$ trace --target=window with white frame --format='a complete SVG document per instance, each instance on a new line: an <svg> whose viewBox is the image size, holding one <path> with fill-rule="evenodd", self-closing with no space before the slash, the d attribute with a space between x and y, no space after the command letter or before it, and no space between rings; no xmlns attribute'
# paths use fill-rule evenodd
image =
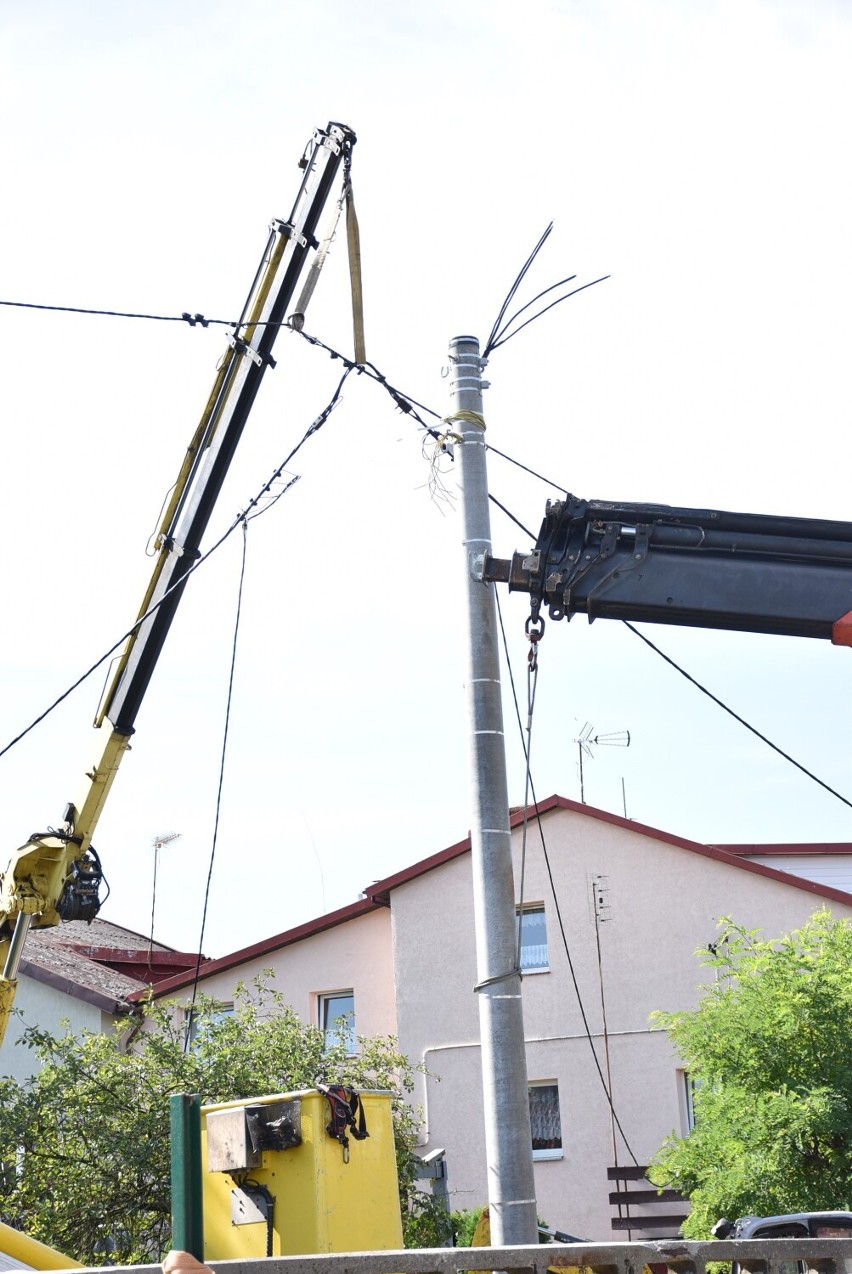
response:
<svg viewBox="0 0 852 1274"><path fill-rule="evenodd" d="M563 1156L558 1084L552 1080L530 1082L528 1087L533 1159L557 1159Z"/></svg>
<svg viewBox="0 0 852 1274"><path fill-rule="evenodd" d="M327 1049L343 1043L348 1054L354 1054L356 1050L356 1042L354 991L350 989L318 995L319 1026L324 1031Z"/></svg>
<svg viewBox="0 0 852 1274"><path fill-rule="evenodd" d="M543 903L530 903L516 909L516 918L519 931L520 968L523 973L548 971L549 967L545 909Z"/></svg>

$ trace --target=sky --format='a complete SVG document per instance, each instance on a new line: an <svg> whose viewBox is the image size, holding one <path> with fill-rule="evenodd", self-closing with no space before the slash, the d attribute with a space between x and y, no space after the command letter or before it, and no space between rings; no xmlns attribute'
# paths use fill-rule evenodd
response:
<svg viewBox="0 0 852 1274"><path fill-rule="evenodd" d="M494 508L494 553L530 548L548 500L567 490L581 497L849 519L850 186L847 169L852 10L831 0L549 0L404 3L262 0L240 10L219 0L117 5L99 0L0 0L0 93L3 103L0 301L233 319L251 286L271 218L288 216L299 186L298 160L314 129L337 119L357 132L352 175L362 239L367 357L391 383L441 415L449 413L448 341L465 332L484 340L519 269L549 222L555 227L517 298L521 304L563 277L608 278L553 309L493 354L487 372L487 441L539 476L490 453L490 491L531 534ZM185 950L197 950L215 833L203 950L218 956L355 900L366 885L462 838L470 826L464 673L464 556L451 461L439 460L447 500L434 495L429 440L373 380L351 376L331 417L292 464L300 482L249 528L218 828L216 814L243 539L233 535L192 578L95 839L112 891L102 915ZM21 733L131 626L151 572L145 549L211 388L227 329L1 306L5 456L0 474L5 622L0 629L1 746ZM583 769L588 803L705 842L852 841L852 811L760 742L616 622L549 624L541 648L531 753L535 792L579 798L578 735L630 731L629 748L597 748ZM822 642L646 626L646 633L691 676L850 800L851 653ZM9 851L61 820L99 746L91 723L103 684L102 668L0 759L0 801ZM332 397L342 366L295 334L283 332L208 533L208 544L242 511ZM345 246L334 243L305 327L344 355L352 352ZM500 596L514 676L525 716L527 600ZM505 702L510 800L523 801L525 773L508 676ZM178 833L160 852L153 899L154 841Z"/></svg>

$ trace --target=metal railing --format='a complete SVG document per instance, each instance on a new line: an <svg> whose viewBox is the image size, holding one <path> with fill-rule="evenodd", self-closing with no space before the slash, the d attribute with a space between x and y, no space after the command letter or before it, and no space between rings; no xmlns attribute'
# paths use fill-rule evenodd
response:
<svg viewBox="0 0 852 1274"><path fill-rule="evenodd" d="M737 1261L743 1274L792 1274L797 1269L809 1274L845 1274L852 1269L852 1240L804 1238L695 1242L679 1240L639 1243L600 1243L548 1244L535 1247L414 1249L375 1252L293 1256L251 1260L211 1261L212 1269L223 1274L455 1274L459 1271L532 1271L536 1274L573 1267L592 1274L642 1274L646 1266L652 1274L705 1274L709 1263ZM160 1265L115 1267L115 1274L162 1274ZM109 1274L102 1266L96 1274Z"/></svg>

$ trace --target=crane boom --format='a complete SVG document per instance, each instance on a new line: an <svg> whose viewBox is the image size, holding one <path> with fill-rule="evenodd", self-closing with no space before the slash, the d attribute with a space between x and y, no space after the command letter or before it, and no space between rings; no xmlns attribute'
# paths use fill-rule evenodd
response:
<svg viewBox="0 0 852 1274"><path fill-rule="evenodd" d="M548 502L534 550L526 554L516 552L511 560L486 559L483 578L508 583L510 590L530 593L535 618L545 603L552 620L585 613L589 619L607 618L828 639L839 645L852 645L852 523L655 505L581 500L569 494L563 500Z"/></svg>
<svg viewBox="0 0 852 1274"><path fill-rule="evenodd" d="M11 856L0 877L0 1043L14 996L17 976L28 927L45 927L67 920L93 918L99 908L100 863L91 841L111 786L134 731L136 718L187 582L185 578L200 555L200 544L267 367L275 367L272 350L309 256L317 249L316 228L341 163L349 159L356 138L349 127L334 122L316 131L301 160L303 178L290 218L273 220L254 281L219 368L201 419L192 437L158 530L153 571L134 627L122 653L95 720L99 735L99 748L79 804L67 804L61 828L34 834Z"/></svg>

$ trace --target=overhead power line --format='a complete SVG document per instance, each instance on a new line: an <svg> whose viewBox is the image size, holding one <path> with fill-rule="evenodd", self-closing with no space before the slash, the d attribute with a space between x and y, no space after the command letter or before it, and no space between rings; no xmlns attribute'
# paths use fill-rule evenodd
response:
<svg viewBox="0 0 852 1274"><path fill-rule="evenodd" d="M656 653L661 658L704 694L769 747L808 777L847 806L852 808L852 800L848 799L781 748L731 708L666 654L650 639L627 620L622 620L626 627Z"/></svg>
<svg viewBox="0 0 852 1274"><path fill-rule="evenodd" d="M545 484L554 488L559 491L567 493L568 489L564 484L558 483L542 475L535 470L517 460L490 444L486 443L488 451L511 463L525 472L538 479Z"/></svg>
<svg viewBox="0 0 852 1274"><path fill-rule="evenodd" d="M300 324L287 318L282 320L258 320L250 325L254 327L270 326L285 327L301 336L309 343L326 351L332 359L339 359L348 370L356 370L374 380L386 390L400 410L411 415L428 433L437 438L439 433L426 423L419 414L417 408L440 421L440 414L394 387L375 365L367 361L361 363L354 361L316 337L303 330ZM0 306L12 307L49 312L174 323L186 323L192 327L224 326L236 329L247 324L231 319L209 318L200 313L184 312L180 315L56 305L6 300L0 300Z"/></svg>
<svg viewBox="0 0 852 1274"><path fill-rule="evenodd" d="M199 326L204 328L216 325L234 327L242 325L237 321L212 318L206 318L203 314L184 312L180 315L172 315L70 306L65 306L6 300L0 300L2 306L51 312L164 322L184 322L192 327ZM250 325L255 327L266 326L286 326L288 321L258 320Z"/></svg>
<svg viewBox="0 0 852 1274"><path fill-rule="evenodd" d="M239 526L268 511L299 479L298 475L292 476L282 489L269 499L270 493L285 471L290 462L309 438L321 428L337 404L345 381L351 370L346 368L327 406L312 423L301 438L254 496L215 543L189 567L180 580L176 581L146 613L138 618L124 634L23 730L0 749L0 759L38 726L121 647L130 636L162 605L175 589L182 587L184 581L216 552Z"/></svg>
<svg viewBox="0 0 852 1274"><path fill-rule="evenodd" d="M622 1138L623 1143L634 1165L639 1166L637 1157L632 1149L620 1120L600 1061L577 977L561 909L530 766L530 756L521 715L498 591L496 594L498 619L515 712L526 768L526 777L532 801L532 810L536 819L548 881L554 904L555 913L586 1041L589 1045L595 1068L614 1122ZM531 718L533 705L530 701L529 714Z"/></svg>
<svg viewBox="0 0 852 1274"><path fill-rule="evenodd" d="M441 414L395 387L375 365L369 362L357 363L316 336L305 331L298 324L286 319L277 321L259 321L252 326L270 326L287 327L310 344L327 352L332 359L339 360L346 367L368 376L385 389L399 410L412 416L423 429L436 440L440 437L440 432L427 424L418 413L423 412L437 420L442 420ZM0 299L1 306L48 312L172 323L185 323L192 327L222 326L236 329L240 324L238 320L207 317L200 313L183 312L179 315L27 302ZM567 487L550 479L490 444L485 444L493 453L559 491L567 491ZM509 514L523 530L527 530L513 515Z"/></svg>
<svg viewBox="0 0 852 1274"><path fill-rule="evenodd" d="M224 535L190 570L195 569L213 553L242 521L266 510L256 508L295 453L325 420L338 400L345 379L352 371L366 375L386 391L398 409L409 415L434 439L441 440L440 431L426 422L419 412L441 421L439 413L395 387L373 363L359 364L320 339L283 319L274 325L288 327L313 346L324 350L332 360L340 360L345 370L332 399L298 444ZM165 322L184 322L191 326L214 326L239 327L239 322L231 319L207 318L201 313L175 315L0 300L0 306L52 312ZM535 318L583 288L576 289L551 303L510 333L511 324L536 301L562 284L551 285L504 322L505 314L528 271L552 230L551 222L524 264L505 299L485 347L486 354L503 344ZM804 774L850 808L852 802L773 742L690 675L628 621L623 621L628 628L677 671L757 737ZM0 750L0 758L38 725L114 653L143 620L139 621L27 727ZM568 490L564 485L544 476L491 444L487 444L490 451L557 490ZM534 534L504 505L491 494L489 499L532 539ZM273 504L289 489L290 483L271 500ZM562 281L569 282L576 276Z"/></svg>
<svg viewBox="0 0 852 1274"><path fill-rule="evenodd" d="M203 948L208 912L214 865L219 835L226 758L230 726L236 664L237 648L242 608L247 556L248 517L242 521L243 535L241 563L238 582L235 617L232 641L226 705L223 726L213 832L203 899L202 915L190 1005L186 1018L186 1027L184 1041L184 1052L188 1051L191 1041L191 1030L197 997L201 966L203 962Z"/></svg>

